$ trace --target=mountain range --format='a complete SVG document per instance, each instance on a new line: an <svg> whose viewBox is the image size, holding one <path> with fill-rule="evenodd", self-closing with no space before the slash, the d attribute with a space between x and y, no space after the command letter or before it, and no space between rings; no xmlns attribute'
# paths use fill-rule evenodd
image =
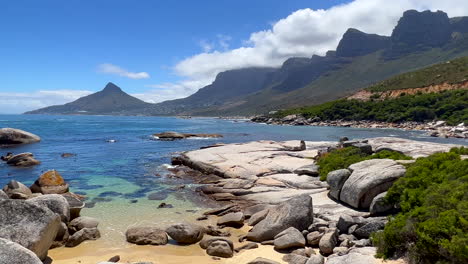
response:
<svg viewBox="0 0 468 264"><path fill-rule="evenodd" d="M291 58L285 61L280 68L245 68L226 71L218 74L214 82L188 97L155 104L146 103L125 93L110 82L103 91L81 98L73 102L60 106L52 106L29 112L27 114L102 114L125 115L185 115L216 116L253 115L275 110L317 104L348 96L361 89L395 75L411 71L456 58L468 55L468 17L449 18L447 14L441 11L434 12L409 10L403 14L390 36L382 36L375 34L368 34L352 27L344 34L335 51L328 51L325 56L314 55L310 58Z"/></svg>

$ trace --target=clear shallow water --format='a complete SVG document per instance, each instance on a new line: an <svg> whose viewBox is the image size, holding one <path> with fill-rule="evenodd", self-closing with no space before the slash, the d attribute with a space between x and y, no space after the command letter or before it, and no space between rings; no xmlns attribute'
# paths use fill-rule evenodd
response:
<svg viewBox="0 0 468 264"><path fill-rule="evenodd" d="M350 128L273 126L208 118L181 119L166 117L122 117L100 116L66 116L0 115L0 127L11 127L26 130L38 135L42 138L42 142L9 149L0 149L2 155L11 150L16 153L31 151L42 164L31 168L14 168L0 162L0 187L13 178L29 185L43 172L50 169L57 169L70 185L72 191L86 195L88 204L95 207L83 209L83 214L101 218L104 236L110 238L123 233L128 225L158 221L163 224L184 219L195 219L197 210L211 205L205 201L189 199L194 197L190 184L186 189L179 191L170 190L175 184L187 183L163 177L167 172L163 165L170 163L171 156L175 153L199 148L208 144L243 142L255 140L284 140L301 139L314 141L325 140L337 140L343 136L354 138L393 136L414 139L450 143L467 144L465 140L432 138L425 136L423 132L379 129L362 129ZM225 138L213 139L193 139L174 141L156 141L150 135L165 131L174 131L192 133L220 133ZM164 199L156 201L147 200L147 195L155 192L161 194ZM174 209L155 209L163 201L174 205ZM75 153L74 157L62 158L61 153ZM115 139L117 143L107 143L111 139Z"/></svg>

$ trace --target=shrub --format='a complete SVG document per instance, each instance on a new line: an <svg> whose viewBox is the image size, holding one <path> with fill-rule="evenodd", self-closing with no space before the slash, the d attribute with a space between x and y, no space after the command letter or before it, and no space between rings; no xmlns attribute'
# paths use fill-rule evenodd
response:
<svg viewBox="0 0 468 264"><path fill-rule="evenodd" d="M421 158L408 168L406 176L399 179L389 190L386 198L388 202L400 204L401 212L388 223L383 232L374 235L374 242L378 248L378 255L385 257L392 257L407 254L411 261L415 263L468 263L468 160L461 160L459 154L468 152L466 148L452 149L449 153L438 153L425 158Z"/></svg>

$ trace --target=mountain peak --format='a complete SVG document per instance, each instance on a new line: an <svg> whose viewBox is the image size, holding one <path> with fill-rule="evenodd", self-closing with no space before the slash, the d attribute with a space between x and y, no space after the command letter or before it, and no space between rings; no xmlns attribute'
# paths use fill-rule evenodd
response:
<svg viewBox="0 0 468 264"><path fill-rule="evenodd" d="M105 92L122 92L121 88L114 84L115 83L109 82L102 91Z"/></svg>

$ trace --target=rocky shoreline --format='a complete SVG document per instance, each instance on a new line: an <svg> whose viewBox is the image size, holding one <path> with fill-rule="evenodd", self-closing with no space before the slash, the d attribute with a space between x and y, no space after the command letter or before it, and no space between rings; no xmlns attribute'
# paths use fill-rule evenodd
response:
<svg viewBox="0 0 468 264"><path fill-rule="evenodd" d="M317 117L313 118L306 118L301 115L289 115L282 118L266 115L251 117L250 122L269 124L270 125L281 125L304 126L344 127L367 128L372 128L413 130L426 131L428 135L433 137L454 138L460 138L464 139L468 138L468 127L463 122L455 126L450 126L444 121L436 121L428 123L414 122L403 122L399 123L370 121L356 121L336 120L330 121L321 119Z"/></svg>
<svg viewBox="0 0 468 264"><path fill-rule="evenodd" d="M397 161L386 159L369 160L353 164L349 168L332 172L328 175L327 182L320 181L315 160L319 155L343 146L354 146L372 152L378 152L384 150L394 150L414 158L424 157L439 152L446 152L457 145L441 144L394 138L373 138L365 140L334 142L313 142L289 141L285 142L261 141L212 147L183 153L173 159L174 168L172 173L188 175L196 178L201 185L197 190L202 194L228 205L204 214L218 216L218 225L222 227L226 224L240 226L247 224L250 228L246 235L239 238L265 245L271 245L278 251L284 254L283 261L290 263L326 263L330 264L345 263L377 263L380 261L374 257L376 250L372 245L370 235L383 229L393 208L383 203L383 197L394 181L403 176L406 170L404 165L413 161ZM210 241L218 239L227 249L230 242L225 238L210 238ZM265 259L257 259L248 263L279 263ZM198 220L202 221L207 218L201 216Z"/></svg>
<svg viewBox="0 0 468 264"><path fill-rule="evenodd" d="M282 142L268 141L258 141L235 144L217 144L186 152L172 158L171 177L189 179L196 184L198 193L217 202L220 207L200 213L196 223L177 221L169 226L162 226L157 223L128 226L122 240L132 244L163 247L170 244L179 246L196 245L213 261L234 260L247 251L255 252L261 247L268 248L281 256L281 261L269 259L269 254L249 255L243 263L256 264L270 264L287 263L302 264L381 263L375 258L376 250L372 243L371 234L383 229L395 207L384 203L385 193L397 179L404 176L407 165L415 160L371 159L355 163L346 168L330 172L325 182L320 180L317 158L336 149L353 146L369 154L387 150L399 152L414 159L440 152L446 152L457 145L415 141L397 138L384 137L356 140L343 139L338 142L326 141L316 142L295 140ZM18 264L51 262L47 250L58 247L75 247L87 240L95 240L100 238L97 219L80 215L81 209L85 207L85 197L69 192L69 185L56 170L44 172L30 187L12 179L0 192L0 263ZM121 257L117 255L99 264L118 263ZM185 138L171 132L166 138L180 139ZM162 203L157 208L166 208L171 205ZM172 189L176 192L185 185Z"/></svg>

